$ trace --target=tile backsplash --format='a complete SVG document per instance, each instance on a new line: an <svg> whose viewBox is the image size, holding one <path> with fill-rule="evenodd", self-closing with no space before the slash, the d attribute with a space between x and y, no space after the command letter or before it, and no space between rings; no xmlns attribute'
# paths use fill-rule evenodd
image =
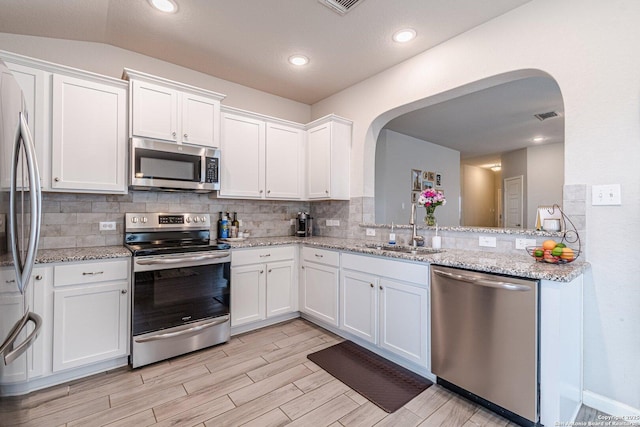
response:
<svg viewBox="0 0 640 427"><path fill-rule="evenodd" d="M211 213L213 222L212 233L216 233L216 223L219 211L238 212L238 219L242 221L242 230L247 230L255 237L285 236L293 234L293 228L290 224L290 220L296 217L297 211L309 211L310 207L308 202L296 201L263 201L219 199L206 194L133 191L126 195L73 194L69 193L43 193L43 216L40 247L44 249L59 248L105 246L122 244L124 237L124 214L128 212L188 212ZM116 221L116 231L99 231L100 221Z"/></svg>

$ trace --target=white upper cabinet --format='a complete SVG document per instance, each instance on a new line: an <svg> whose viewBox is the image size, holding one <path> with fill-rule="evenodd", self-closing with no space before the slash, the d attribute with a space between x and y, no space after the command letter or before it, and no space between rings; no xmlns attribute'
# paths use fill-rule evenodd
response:
<svg viewBox="0 0 640 427"><path fill-rule="evenodd" d="M131 94L130 101L130 136L134 136L150 138L210 147L219 147L220 123L220 103L224 95L125 68L124 77L130 81Z"/></svg>
<svg viewBox="0 0 640 427"><path fill-rule="evenodd" d="M135 80L131 82L131 113L132 117L131 126L131 132L132 136L141 136L151 138L164 140L177 141L178 117L177 111L178 107L178 95L177 91L156 84Z"/></svg>
<svg viewBox="0 0 640 427"><path fill-rule="evenodd" d="M59 191L99 193L127 193L126 168L127 140L127 83L121 80L103 76L6 52L0 52L0 58L7 62L23 91L29 115L28 120L34 139L41 177L42 190L47 191ZM5 186L6 176L0 178L0 186Z"/></svg>
<svg viewBox="0 0 640 427"><path fill-rule="evenodd" d="M304 131L298 128L279 124L267 123L266 128L266 197L280 199L298 199L302 197L302 172L304 163Z"/></svg>
<svg viewBox="0 0 640 427"><path fill-rule="evenodd" d="M222 134L221 143L221 183L220 196L227 197L262 198L264 194L265 125L264 121L240 115L223 112L221 119Z"/></svg>
<svg viewBox="0 0 640 427"><path fill-rule="evenodd" d="M307 124L307 157L308 199L325 199L348 200L350 196L350 155L352 122L334 115L330 115Z"/></svg>
<svg viewBox="0 0 640 427"><path fill-rule="evenodd" d="M304 149L305 135L302 125L278 121L256 114L225 107L221 115L221 184L220 197L268 199L301 199L304 179Z"/></svg>
<svg viewBox="0 0 640 427"><path fill-rule="evenodd" d="M51 188L61 190L91 192L125 193L127 190L126 177L127 129L126 123L127 95L127 86L119 83L110 84L57 74L53 75L51 167L52 177Z"/></svg>

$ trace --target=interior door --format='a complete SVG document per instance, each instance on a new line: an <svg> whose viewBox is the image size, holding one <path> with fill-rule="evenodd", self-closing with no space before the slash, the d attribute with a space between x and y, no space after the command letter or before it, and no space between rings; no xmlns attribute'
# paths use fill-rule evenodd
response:
<svg viewBox="0 0 640 427"><path fill-rule="evenodd" d="M524 228L523 213L523 175L504 179L506 221L505 226L508 228Z"/></svg>

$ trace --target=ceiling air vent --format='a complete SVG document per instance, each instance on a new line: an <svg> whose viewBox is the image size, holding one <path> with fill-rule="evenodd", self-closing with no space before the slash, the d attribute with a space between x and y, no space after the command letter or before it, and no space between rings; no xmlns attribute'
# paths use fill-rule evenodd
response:
<svg viewBox="0 0 640 427"><path fill-rule="evenodd" d="M553 111L550 112L540 113L534 115L538 120L543 121L547 119L558 117L559 115L557 112Z"/></svg>
<svg viewBox="0 0 640 427"><path fill-rule="evenodd" d="M322 4L326 6L335 12L341 15L345 15L349 11L358 4L364 0L317 0Z"/></svg>

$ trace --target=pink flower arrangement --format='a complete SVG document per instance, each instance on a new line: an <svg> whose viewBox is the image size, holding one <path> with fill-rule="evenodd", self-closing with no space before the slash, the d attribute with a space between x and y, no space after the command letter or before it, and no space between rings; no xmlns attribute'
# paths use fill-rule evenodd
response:
<svg viewBox="0 0 640 427"><path fill-rule="evenodd" d="M446 203L445 195L441 192L428 188L421 193L418 199L418 205L423 206L427 208L431 208L435 209L435 207L447 204Z"/></svg>

